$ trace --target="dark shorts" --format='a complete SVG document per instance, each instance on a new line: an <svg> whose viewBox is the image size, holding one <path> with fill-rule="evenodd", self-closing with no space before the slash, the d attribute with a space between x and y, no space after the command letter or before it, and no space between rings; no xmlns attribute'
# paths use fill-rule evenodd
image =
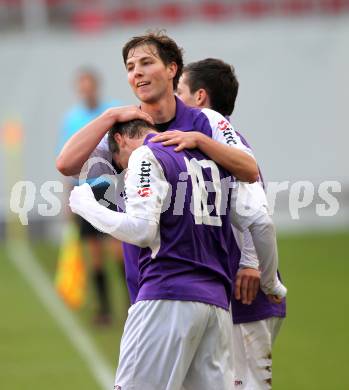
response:
<svg viewBox="0 0 349 390"><path fill-rule="evenodd" d="M82 238L95 237L100 237L105 236L105 233L103 233L96 229L88 222L84 219L78 215L75 214L76 221L79 227L80 235ZM99 201L104 198L105 193L107 190L109 186L107 185L100 185L92 187L92 190L97 201ZM116 205L112 204L110 204L106 207L109 209L116 211L117 209Z"/></svg>

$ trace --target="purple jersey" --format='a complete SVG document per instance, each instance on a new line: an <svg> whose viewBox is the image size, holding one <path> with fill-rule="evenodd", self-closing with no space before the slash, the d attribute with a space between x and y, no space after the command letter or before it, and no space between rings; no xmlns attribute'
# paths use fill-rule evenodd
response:
<svg viewBox="0 0 349 390"><path fill-rule="evenodd" d="M158 235L150 247L140 249L138 265L139 271L139 290L136 301L161 299L197 301L215 305L228 310L231 298L233 271L240 258L240 253L232 232L229 212L230 206L230 174L210 160L197 149L174 152L174 146L165 147L160 143L148 142L155 134L149 134L146 138L143 147L136 150L131 156L126 182L126 213L159 223Z"/></svg>
<svg viewBox="0 0 349 390"><path fill-rule="evenodd" d="M129 296L131 304L135 304L139 289L139 280L138 261L140 254L140 248L134 245L122 242L123 253L125 270L126 282L129 293Z"/></svg>
<svg viewBox="0 0 349 390"><path fill-rule="evenodd" d="M174 119L169 125L168 130L195 131L199 131L221 143L228 145L233 146L250 153L250 149L242 142L227 120L217 112L207 109L202 110L197 108L193 108L185 105L180 99L176 97L176 114ZM138 268L139 248L131 244L123 243L123 247L125 262L125 268L131 304L135 303L138 292L138 285L135 281L139 281ZM107 143L101 149L105 151Z"/></svg>
<svg viewBox="0 0 349 390"><path fill-rule="evenodd" d="M221 143L237 147L251 153L251 150L246 140L237 133L227 124L227 120L217 113L211 110L202 110L186 106L180 99L176 98L176 115L173 121L169 125L168 130L195 131L200 131L206 135L211 137ZM271 304L265 295L260 291L256 299L252 305L244 305L240 302L233 299L232 305L234 321L236 323L255 321L275 316L281 317L285 317L285 299L281 305ZM138 260L140 252L139 248L133 245L123 243L124 256L125 260L126 276L130 296L131 304L135 303L138 293L139 283ZM101 152L108 153L107 143L104 140L101 144Z"/></svg>
<svg viewBox="0 0 349 390"><path fill-rule="evenodd" d="M251 305L246 305L237 300L233 296L232 301L232 306L233 322L237 324L242 323L257 321L272 317L286 317L286 299L284 298L281 304L275 304L270 302L265 294L259 289L258 293L255 299ZM237 132L241 139L244 144L249 148L251 148L247 141L242 135ZM258 168L259 170L260 181L264 189L265 185L263 178L260 168ZM278 278L281 280L280 273Z"/></svg>

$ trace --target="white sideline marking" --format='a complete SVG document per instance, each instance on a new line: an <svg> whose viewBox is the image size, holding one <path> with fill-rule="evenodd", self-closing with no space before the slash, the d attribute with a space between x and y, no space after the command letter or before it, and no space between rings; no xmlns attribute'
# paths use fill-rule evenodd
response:
<svg viewBox="0 0 349 390"><path fill-rule="evenodd" d="M109 390L113 388L114 378L111 368L104 358L99 352L88 334L78 323L72 314L64 305L60 300L52 286L52 282L48 277L35 258L30 247L23 241L11 241L7 245L7 250L10 258L17 268L22 274L36 293L48 311L59 325L88 366L92 374L103 390Z"/></svg>

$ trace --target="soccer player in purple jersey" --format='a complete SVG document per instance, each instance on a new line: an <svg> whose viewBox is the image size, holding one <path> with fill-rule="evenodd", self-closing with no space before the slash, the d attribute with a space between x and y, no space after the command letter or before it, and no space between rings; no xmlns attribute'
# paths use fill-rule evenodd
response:
<svg viewBox="0 0 349 390"><path fill-rule="evenodd" d="M239 179L244 181L253 182L258 179L258 171L255 159L241 143L239 138L222 116L209 110L203 111L200 117L191 119L186 117L184 123L181 117L184 108L179 106L174 94L183 66L182 50L172 39L163 34L150 33L143 36L135 37L126 43L123 49L123 58L127 73L129 83L135 94L140 101L140 107L134 106L129 106L109 109L72 136L66 143L56 161L57 169L66 175L77 175L86 161L99 144L113 124L139 118L156 124L159 131L178 128L185 131L193 130L194 123L197 131L205 130L211 132L211 137L203 137L198 147L210 158L217 162ZM227 145L236 147L231 148ZM197 122L193 123L196 118Z"/></svg>
<svg viewBox="0 0 349 390"><path fill-rule="evenodd" d="M196 130L200 132L202 136L195 145L184 145L199 148L210 158L218 163L239 179L252 182L258 179L258 169L254 158L250 149L244 145L227 120L219 114L209 109L195 110L184 105L174 94L183 66L182 51L174 41L166 35L152 33L142 36L133 38L123 47L123 57L130 85L140 102L140 107L132 106L109 109L70 138L62 150L56 161L57 168L63 175L78 175L86 161L92 156L101 157L108 161L112 161L108 146L106 134L114 123L126 121L137 118L146 120L156 125L158 131L173 130L177 129L184 133ZM140 249L126 243L123 247L125 259L134 259L134 266L131 261L126 261L126 277L130 294L131 303L135 302L138 291L138 271L136 263ZM112 173L105 164L95 164L90 172L91 176L97 177L97 174Z"/></svg>
<svg viewBox="0 0 349 390"><path fill-rule="evenodd" d="M114 159L123 168L128 168L125 180L126 213L114 212L101 205L96 201L88 184L73 189L70 199L70 205L73 211L86 219L97 228L122 240L141 247L138 260L139 274L139 290L135 305L131 307L121 343L119 364L114 388L128 390L179 389L232 389L232 352L230 304L234 263L238 262L240 255L231 227L232 222L241 230L249 228L261 261L261 287L272 299L277 300L286 295L286 290L277 277L277 256L275 234L264 203L246 198L246 208L254 211L247 216L240 216L236 211L237 194L231 183L231 175L197 149L192 149L175 152L173 147L151 142L157 129L142 121L132 121L114 125L109 139Z"/></svg>
<svg viewBox="0 0 349 390"><path fill-rule="evenodd" d="M234 348L234 389L271 389L271 359L272 345L279 330L286 313L285 299L280 305L270 302L267 297L259 288L259 279L258 260L256 256L249 232L245 231L241 238L241 233L234 229L234 233L241 250L241 257L240 264L235 281L235 293L232 301ZM206 107L214 109L226 117L232 114L237 96L239 84L232 67L219 59L208 58L203 60L191 63L184 67L183 73L178 83L177 95L188 105L202 108ZM245 336L254 333L253 342Z"/></svg>

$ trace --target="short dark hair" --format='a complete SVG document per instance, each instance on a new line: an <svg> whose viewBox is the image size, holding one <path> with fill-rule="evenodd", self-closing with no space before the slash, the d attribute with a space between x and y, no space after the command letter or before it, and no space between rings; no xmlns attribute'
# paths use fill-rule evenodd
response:
<svg viewBox="0 0 349 390"><path fill-rule="evenodd" d="M152 130L156 130L156 127L150 123L140 119L131 120L131 121L115 123L112 127L108 132L108 142L109 150L113 153L119 153L119 147L117 143L114 138L114 134L118 133L121 135L126 135L130 138L138 138L142 136L146 132L150 129Z"/></svg>
<svg viewBox="0 0 349 390"><path fill-rule="evenodd" d="M183 49L179 47L175 41L168 36L162 31L156 32L150 32L144 35L134 37L127 42L124 46L122 50L123 59L125 65L130 50L134 49L139 46L146 45L152 45L156 47L158 53L160 58L165 65L168 65L173 62L177 64L177 72L173 80L173 87L175 91L177 87L178 82L183 70Z"/></svg>
<svg viewBox="0 0 349 390"><path fill-rule="evenodd" d="M203 60L191 63L185 66L183 72L187 75L186 79L191 93L194 93L201 88L205 89L208 93L212 109L220 113L224 116L228 116L232 114L235 106L235 101L238 93L239 83L236 77L234 67L218 59L208 58Z"/></svg>

